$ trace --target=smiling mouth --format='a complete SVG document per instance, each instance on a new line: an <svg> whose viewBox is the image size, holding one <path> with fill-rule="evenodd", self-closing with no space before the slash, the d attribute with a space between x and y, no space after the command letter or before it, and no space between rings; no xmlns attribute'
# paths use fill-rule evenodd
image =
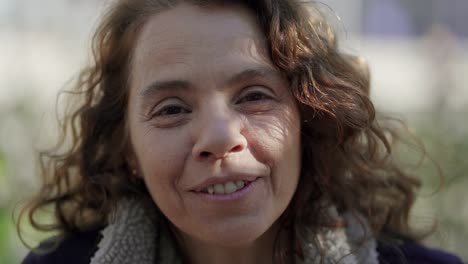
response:
<svg viewBox="0 0 468 264"><path fill-rule="evenodd" d="M237 181L229 181L222 184L214 184L207 187L199 192L214 195L221 195L233 193L241 190L248 186L251 182L249 181L239 180L235 180Z"/></svg>

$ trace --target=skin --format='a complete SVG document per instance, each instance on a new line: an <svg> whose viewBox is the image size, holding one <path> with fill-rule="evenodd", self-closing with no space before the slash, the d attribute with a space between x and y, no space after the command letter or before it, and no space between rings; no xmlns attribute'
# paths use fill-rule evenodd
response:
<svg viewBox="0 0 468 264"><path fill-rule="evenodd" d="M268 58L265 41L251 14L240 7L215 7L210 9L197 7L187 4L180 5L151 17L145 24L136 41L130 72L131 76L128 121L132 151L131 162L143 179L155 203L174 226L179 240L190 259L191 263L268 263L272 258L274 241L277 231L277 220L287 207L297 187L300 170L300 122L299 111L285 79ZM246 174L257 177L255 183L248 194L232 201L215 201L201 197L194 189L208 179L219 179L240 174Z"/></svg>

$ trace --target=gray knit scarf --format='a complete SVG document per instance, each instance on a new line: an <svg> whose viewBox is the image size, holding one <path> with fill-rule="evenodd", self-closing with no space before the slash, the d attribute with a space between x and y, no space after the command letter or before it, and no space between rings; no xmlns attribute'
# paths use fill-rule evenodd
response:
<svg viewBox="0 0 468 264"><path fill-rule="evenodd" d="M110 223L102 232L103 237L98 245L98 249L91 260L90 264L135 264L173 264L182 263L177 253L167 227L163 228L158 219L155 207L141 200L123 200L119 204L115 213L111 218ZM347 223L346 229L325 229L317 235L319 243L326 253L323 261L313 243L308 244L304 261L296 261L296 263L307 264L314 264L318 263L331 264L337 263L346 264L378 264L375 239L369 239L362 243L362 239L368 228L362 225L363 221L350 214L340 215Z"/></svg>

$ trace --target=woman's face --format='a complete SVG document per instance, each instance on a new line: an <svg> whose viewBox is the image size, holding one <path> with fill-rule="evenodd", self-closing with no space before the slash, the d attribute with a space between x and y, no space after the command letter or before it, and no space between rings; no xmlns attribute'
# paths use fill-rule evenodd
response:
<svg viewBox="0 0 468 264"><path fill-rule="evenodd" d="M300 171L300 120L297 106L286 81L268 58L264 40L251 15L239 7L204 9L187 4L181 4L150 18L139 34L135 47L131 68L131 87L129 103L129 127L133 152L133 162L144 181L155 203L182 235L200 241L222 245L239 245L252 242L266 232L286 209L296 189Z"/></svg>

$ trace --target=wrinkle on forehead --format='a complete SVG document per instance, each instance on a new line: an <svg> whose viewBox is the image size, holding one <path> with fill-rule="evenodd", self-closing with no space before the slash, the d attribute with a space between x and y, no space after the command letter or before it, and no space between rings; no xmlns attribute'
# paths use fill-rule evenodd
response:
<svg viewBox="0 0 468 264"><path fill-rule="evenodd" d="M254 67L260 65L273 67L266 48L266 41L248 12L242 9L229 9L225 8L203 9L188 5L182 5L154 16L146 23L137 41L135 52L132 63L132 79L138 81L134 85L140 87L159 78L180 78L199 79L203 80L224 78L247 67ZM187 13L185 18L183 12Z"/></svg>
<svg viewBox="0 0 468 264"><path fill-rule="evenodd" d="M212 84L220 88L229 79L235 75L246 70L270 69L273 72L277 71L267 58L266 53L261 51L259 46L255 41L246 39L236 41L232 49L225 49L213 51L208 47L205 46L203 52L192 51L194 49L174 48L169 48L162 51L152 57L147 57L136 65L134 69L136 71L140 81L135 88L142 89L151 82L158 81L181 80L192 82L194 84Z"/></svg>
<svg viewBox="0 0 468 264"><path fill-rule="evenodd" d="M207 9L198 7L188 4L180 4L174 8L155 15L147 21L139 35L137 42L134 57L134 62L139 63L147 58L158 59L162 59L165 63L169 57L177 62L178 58L183 57L198 47L207 49L212 53L225 53L232 49L232 45L237 46L246 46L245 43L253 40L263 42L263 36L256 26L253 16L245 9L238 7L220 7ZM220 46L220 43L231 44L231 47Z"/></svg>

